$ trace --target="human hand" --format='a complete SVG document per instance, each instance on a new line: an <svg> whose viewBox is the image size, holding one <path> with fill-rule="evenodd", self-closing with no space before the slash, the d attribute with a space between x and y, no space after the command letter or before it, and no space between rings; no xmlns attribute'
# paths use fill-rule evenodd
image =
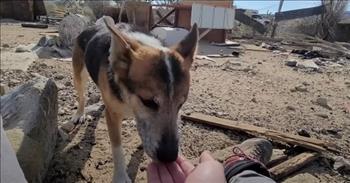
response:
<svg viewBox="0 0 350 183"><path fill-rule="evenodd" d="M222 165L211 156L209 152L205 151L201 154L198 166L194 168L194 165L184 158L180 156L178 158L175 162L167 164L156 163L152 162L147 168L148 182L153 183L184 183L182 182L191 183L217 183L226 182L224 173L224 169Z"/></svg>

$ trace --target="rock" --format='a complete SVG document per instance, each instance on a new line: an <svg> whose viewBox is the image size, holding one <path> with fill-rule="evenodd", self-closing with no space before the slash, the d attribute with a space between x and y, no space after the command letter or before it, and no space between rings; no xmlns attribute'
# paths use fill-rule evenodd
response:
<svg viewBox="0 0 350 183"><path fill-rule="evenodd" d="M16 47L15 52L18 53L26 52L30 52L30 50L27 46L21 45L20 45Z"/></svg>
<svg viewBox="0 0 350 183"><path fill-rule="evenodd" d="M67 81L63 84L66 86L72 86L72 85L71 81Z"/></svg>
<svg viewBox="0 0 350 183"><path fill-rule="evenodd" d="M305 86L310 86L311 84L305 81L301 83Z"/></svg>
<svg viewBox="0 0 350 183"><path fill-rule="evenodd" d="M286 62L285 60L285 65L289 66L290 67L296 67L296 66L298 62L295 60L287 60Z"/></svg>
<svg viewBox="0 0 350 183"><path fill-rule="evenodd" d="M5 48L9 48L10 47L9 44L4 43L3 45L2 43L2 47Z"/></svg>
<svg viewBox="0 0 350 183"><path fill-rule="evenodd" d="M1 69L20 70L26 71L33 62L38 59L37 55L35 53L31 52L14 53L12 52L6 51L2 51L0 55L1 57Z"/></svg>
<svg viewBox="0 0 350 183"><path fill-rule="evenodd" d="M306 87L302 85L299 85L294 88L290 90L293 92L297 92L295 91L302 92L308 92L308 91Z"/></svg>
<svg viewBox="0 0 350 183"><path fill-rule="evenodd" d="M306 129L300 129L297 131L298 135L306 137L311 137L309 133Z"/></svg>
<svg viewBox="0 0 350 183"><path fill-rule="evenodd" d="M13 85L20 83L20 81L16 79L10 79L9 83Z"/></svg>
<svg viewBox="0 0 350 183"><path fill-rule="evenodd" d="M263 63L259 61L258 64L262 64Z"/></svg>
<svg viewBox="0 0 350 183"><path fill-rule="evenodd" d="M299 68L304 69L311 69L315 71L319 70L320 69L319 67L314 61L310 60L306 60L298 62L296 66Z"/></svg>
<svg viewBox="0 0 350 183"><path fill-rule="evenodd" d="M328 115L323 113L317 113L314 115L324 118L328 118Z"/></svg>
<svg viewBox="0 0 350 183"><path fill-rule="evenodd" d="M6 95L1 97L1 112L3 116L4 123L3 125L7 135L17 155L18 160L28 182L42 182L49 167L55 148L58 128L57 127L57 111L58 107L57 98L57 88L54 82L50 79L44 77L40 77L32 80L14 90Z"/></svg>
<svg viewBox="0 0 350 183"><path fill-rule="evenodd" d="M329 134L336 135L343 130L336 128L332 128L330 129L326 129L327 133Z"/></svg>
<svg viewBox="0 0 350 183"><path fill-rule="evenodd" d="M296 111L296 108L292 106L288 106L286 107L288 110L295 111Z"/></svg>
<svg viewBox="0 0 350 183"><path fill-rule="evenodd" d="M340 156L336 156L334 159L334 163L333 168L339 172L343 173L348 172L350 172L350 160L346 159L345 158Z"/></svg>
<svg viewBox="0 0 350 183"><path fill-rule="evenodd" d="M61 125L61 128L67 132L71 132L74 128L75 127L74 123L73 123L70 121L66 122Z"/></svg>
<svg viewBox="0 0 350 183"><path fill-rule="evenodd" d="M4 95L5 94L9 91L9 87L6 85L2 83L0 83L0 96Z"/></svg>
<svg viewBox="0 0 350 183"><path fill-rule="evenodd" d="M283 183L318 183L321 181L318 178L309 173L299 173L291 177L289 177L282 182Z"/></svg>
<svg viewBox="0 0 350 183"><path fill-rule="evenodd" d="M54 78L57 80L62 80L64 77L64 75L60 74L58 76L57 74Z"/></svg>
<svg viewBox="0 0 350 183"><path fill-rule="evenodd" d="M93 104L89 106L88 105L85 109L85 113L88 115L92 115L90 116L96 117L100 116L102 112L104 109L104 105L100 103L96 103L94 104Z"/></svg>
<svg viewBox="0 0 350 183"><path fill-rule="evenodd" d="M328 103L327 99L325 98L319 97L321 98L317 98L315 103L320 106L325 108L329 110L332 110L332 108Z"/></svg>
<svg viewBox="0 0 350 183"><path fill-rule="evenodd" d="M90 19L87 17L82 16L75 14L68 14L70 15L64 17L62 21L60 23L58 29L60 42L66 47L72 47L74 43L75 38L87 27L88 27L90 23L92 23Z"/></svg>
<svg viewBox="0 0 350 183"><path fill-rule="evenodd" d="M350 99L350 95L348 95L347 98Z"/></svg>
<svg viewBox="0 0 350 183"><path fill-rule="evenodd" d="M99 102L101 97L99 97L101 96L95 93L91 93L93 94L90 94L87 104L88 102L89 105L94 104Z"/></svg>
<svg viewBox="0 0 350 183"><path fill-rule="evenodd" d="M255 103L257 103L257 102L256 98L252 98L251 101Z"/></svg>

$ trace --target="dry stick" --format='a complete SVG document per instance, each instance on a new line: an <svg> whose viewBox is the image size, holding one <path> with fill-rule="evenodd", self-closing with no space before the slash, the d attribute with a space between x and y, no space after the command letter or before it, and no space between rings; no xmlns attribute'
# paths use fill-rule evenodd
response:
<svg viewBox="0 0 350 183"><path fill-rule="evenodd" d="M340 152L336 148L334 144L328 143L321 140L309 138L301 136L296 135L288 134L274 130L270 130L265 128L259 127L253 125L245 124L240 123L225 119L219 118L198 113L194 113L189 115L181 115L182 119L189 120L195 122L211 125L228 129L234 130L241 131L252 134L259 134L278 141L284 142L290 144L296 145L318 152L324 152L328 150L335 152Z"/></svg>
<svg viewBox="0 0 350 183"><path fill-rule="evenodd" d="M315 153L304 152L280 164L269 169L273 179L275 180L279 180L296 171L300 169L309 163L317 159L319 154Z"/></svg>

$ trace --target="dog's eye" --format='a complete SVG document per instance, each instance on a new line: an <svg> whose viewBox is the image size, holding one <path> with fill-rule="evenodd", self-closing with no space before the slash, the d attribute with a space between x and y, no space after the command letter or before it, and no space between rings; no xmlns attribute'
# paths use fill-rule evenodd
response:
<svg viewBox="0 0 350 183"><path fill-rule="evenodd" d="M154 110L158 110L159 106L154 100L155 99L144 99L140 97L139 97L141 101L143 104L144 105L149 108Z"/></svg>

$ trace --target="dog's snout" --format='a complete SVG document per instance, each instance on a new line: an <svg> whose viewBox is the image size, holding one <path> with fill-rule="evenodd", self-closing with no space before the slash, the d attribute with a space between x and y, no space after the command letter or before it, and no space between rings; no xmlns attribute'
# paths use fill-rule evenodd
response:
<svg viewBox="0 0 350 183"><path fill-rule="evenodd" d="M163 136L162 134L162 138L158 145L157 152L157 159L162 162L167 163L172 162L176 160L178 155L178 139L176 135L164 134Z"/></svg>

